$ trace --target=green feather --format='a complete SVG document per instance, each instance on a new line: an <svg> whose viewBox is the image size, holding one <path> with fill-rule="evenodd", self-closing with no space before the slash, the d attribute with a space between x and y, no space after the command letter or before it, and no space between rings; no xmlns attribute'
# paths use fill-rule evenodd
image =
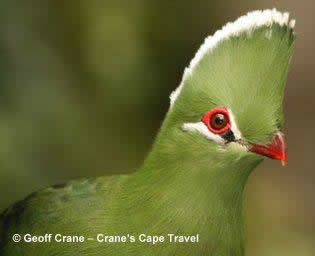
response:
<svg viewBox="0 0 315 256"><path fill-rule="evenodd" d="M249 141L257 143L265 143L274 133L278 129L283 127L283 118L282 105L289 64L292 54L292 50L294 39L291 28L285 26L281 28L278 24L274 24L270 27L265 27L255 30L249 37L246 32L236 37L236 36L224 41L212 52L206 55L194 70L193 74L189 75L185 81L182 92L179 96L173 111L177 119L195 121L205 112L215 106L224 106L233 110L239 128L242 132L243 136ZM272 30L272 36L269 40L265 34Z"/></svg>
<svg viewBox="0 0 315 256"><path fill-rule="evenodd" d="M235 143L220 145L196 132L183 130L183 124L200 121L204 113L217 106L225 107L232 110L238 127L246 141L264 144L270 143L272 135L283 128L284 121L282 110L284 91L294 39L292 24L285 15L275 11L255 12L257 24L222 38L204 52L200 52L186 71L181 86L172 96L172 104L156 140L151 152L140 169L132 175L107 177L74 181L44 189L11 206L0 216L0 256L25 256L44 255L66 256L81 255L127 255L184 255L239 256L244 255L243 200L244 189L248 177L252 171L264 158L242 149ZM82 235L96 240L82 243L14 243L11 238L15 234L43 235L47 233L69 235ZM135 242L110 243L100 243L96 241L97 234L128 236L135 236ZM199 243L170 243L167 234L188 235L199 235ZM165 236L166 241L154 245L137 241L140 234ZM274 15L275 19L265 23L258 23L267 15Z"/></svg>

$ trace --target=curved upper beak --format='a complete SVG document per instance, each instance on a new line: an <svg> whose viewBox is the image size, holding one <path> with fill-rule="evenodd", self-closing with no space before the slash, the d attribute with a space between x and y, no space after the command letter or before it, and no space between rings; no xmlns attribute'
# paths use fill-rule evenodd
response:
<svg viewBox="0 0 315 256"><path fill-rule="evenodd" d="M271 144L267 145L250 144L249 149L249 151L268 157L273 159L280 160L283 166L287 165L288 161L287 156L287 146L285 141L284 136L281 132L277 132L274 136Z"/></svg>

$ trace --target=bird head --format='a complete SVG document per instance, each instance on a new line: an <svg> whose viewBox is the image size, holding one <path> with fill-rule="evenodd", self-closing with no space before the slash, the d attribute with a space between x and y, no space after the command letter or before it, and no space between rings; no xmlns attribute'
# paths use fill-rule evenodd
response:
<svg viewBox="0 0 315 256"><path fill-rule="evenodd" d="M233 160L244 156L262 159L263 156L279 160L284 164L287 162L287 152L283 129L284 124L283 109L284 90L291 57L294 39L293 29L295 24L295 20L289 20L289 13L281 13L274 9L273 10L255 11L241 17L233 23L229 23L213 35L207 38L185 71L181 84L171 95L171 103L167 123L168 129L173 130L174 141L183 148L183 151L188 148L197 152L210 153L225 156L229 154Z"/></svg>

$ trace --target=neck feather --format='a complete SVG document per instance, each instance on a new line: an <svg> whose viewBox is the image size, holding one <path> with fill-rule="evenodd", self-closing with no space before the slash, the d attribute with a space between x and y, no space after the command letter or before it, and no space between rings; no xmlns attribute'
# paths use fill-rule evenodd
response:
<svg viewBox="0 0 315 256"><path fill-rule="evenodd" d="M165 216L163 225L157 225L153 228L159 227L155 232L165 233L192 234L199 234L200 240L200 251L205 252L209 252L213 255L244 255L244 249L243 199L246 182L251 171L257 166L261 159L254 156L248 155L237 160L230 160L224 163L224 158L220 158L214 154L205 156L201 153L192 152L184 157L175 153L172 154L164 153L170 150L163 148L164 143L158 143L150 154L141 170L135 174L135 178L139 183L138 190L141 186L147 198L156 199L147 207L153 207L158 216ZM179 152L175 150L172 152Z"/></svg>

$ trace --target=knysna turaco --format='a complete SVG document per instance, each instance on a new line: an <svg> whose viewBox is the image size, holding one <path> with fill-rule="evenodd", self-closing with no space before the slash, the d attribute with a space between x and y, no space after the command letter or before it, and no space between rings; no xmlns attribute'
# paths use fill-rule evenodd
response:
<svg viewBox="0 0 315 256"><path fill-rule="evenodd" d="M295 21L289 19L289 13L281 13L275 10L253 11L225 26L207 39L186 69L180 86L171 94L171 105L152 149L141 168L131 175L91 178L69 182L63 185L56 185L34 193L4 211L0 219L0 256L65 256L82 255L97 256L156 255L197 256L201 255L222 256L239 256L244 255L243 199L244 189L248 177L255 167L266 157L281 160L285 165L287 158L283 129L284 122L283 105L284 91L293 48ZM38 235L52 234L53 241L44 243L28 243L23 241L25 234ZM81 243L58 242L53 239L56 234L71 236L85 236L85 241ZM153 245L147 242L139 241L139 234L165 237L164 241ZM183 236L198 236L198 241L178 242L170 241L168 234ZM105 236L127 236L126 241L115 242L103 241ZM13 234L21 234L22 241L18 243L12 241Z"/></svg>

